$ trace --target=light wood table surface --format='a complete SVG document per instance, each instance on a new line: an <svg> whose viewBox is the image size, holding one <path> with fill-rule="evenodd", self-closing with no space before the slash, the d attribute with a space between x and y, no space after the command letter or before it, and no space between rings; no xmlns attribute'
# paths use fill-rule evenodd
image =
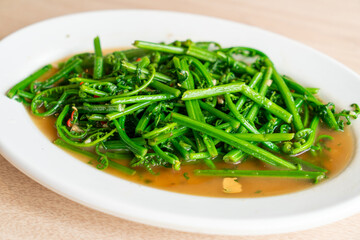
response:
<svg viewBox="0 0 360 240"><path fill-rule="evenodd" d="M187 12L223 18L259 27L289 37L312 47L336 59L360 74L360 0L305 0L301 1L289 0L261 0L255 1L225 0L190 0L178 1L154 0L150 1L142 0L105 0L101 1L93 0L0 0L0 39L13 32L30 24L53 17L78 12L111 9L155 9ZM333 239L360 239L360 213L348 218L326 226L299 232L276 235L249 237L221 236L187 233L153 227L124 220L98 212L71 201L49 190L27 177L11 165L0 154L0 239L100 239L104 240L117 239L179 239L183 240L192 239L241 239L252 240L267 239L271 240L306 239L326 240Z"/></svg>

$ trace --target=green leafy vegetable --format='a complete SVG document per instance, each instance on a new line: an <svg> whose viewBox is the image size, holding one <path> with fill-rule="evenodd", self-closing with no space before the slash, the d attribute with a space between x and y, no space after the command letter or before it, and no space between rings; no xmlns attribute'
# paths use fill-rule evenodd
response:
<svg viewBox="0 0 360 240"><path fill-rule="evenodd" d="M246 176L257 177L282 177L312 179L316 182L325 177L327 170L321 167L294 156L310 150L315 155L329 149L325 143L333 138L327 135L316 136L319 125L323 123L332 130L340 131L360 115L360 107L356 104L352 104L353 110L336 111L334 104L321 102L315 95L319 92L319 88L306 88L288 77L280 75L274 64L264 52L248 47L236 47L222 48L218 43L208 42L176 41L170 44L134 41L135 49L119 51L104 55L100 43L98 36L94 40L94 53L84 53L75 55L59 65L59 70L47 79L40 80L53 66L48 64L14 86L6 95L10 98L14 98L31 108L32 114L41 117L56 116L56 127L59 138L53 142L59 146L97 161L97 169L105 169L111 167L129 175L137 174L135 169L144 168L153 174L158 174L156 169L171 168L175 171L180 171L182 164L197 164L210 170L197 169L193 172L197 176L240 177ZM266 165L270 165L277 170L220 170L216 162L223 161L229 164L255 160L259 159ZM184 179L189 180L188 172L184 172ZM114 160L121 161L125 164L120 164Z"/></svg>

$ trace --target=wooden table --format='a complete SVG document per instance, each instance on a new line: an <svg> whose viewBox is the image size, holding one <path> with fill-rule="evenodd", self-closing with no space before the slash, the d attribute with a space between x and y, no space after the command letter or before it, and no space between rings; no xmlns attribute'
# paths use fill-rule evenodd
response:
<svg viewBox="0 0 360 240"><path fill-rule="evenodd" d="M253 1L227 0L189 0L177 1L155 0L150 1L142 0L105 0L101 1L67 0L48 1L44 0L31 1L21 0L0 0L0 39L13 32L25 26L48 18L77 12L110 9L126 9L134 8L167 10L188 12L223 18L255 26L278 33L306 44L340 61L360 74L360 0L353 0L332 1L319 0L313 1L309 0L297 1L293 0ZM20 172L0 156L0 239L100 239L104 240L115 239L183 239L270 239L278 240L287 239L360 239L360 214L348 218L329 225L310 230L286 234L254 237L237 237L217 236L187 233L158 228L140 224L117 218L92 210L69 200L43 187Z"/></svg>

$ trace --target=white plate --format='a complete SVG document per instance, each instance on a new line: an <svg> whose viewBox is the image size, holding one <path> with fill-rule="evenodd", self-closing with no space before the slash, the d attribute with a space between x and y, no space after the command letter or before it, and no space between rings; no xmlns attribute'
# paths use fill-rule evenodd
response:
<svg viewBox="0 0 360 240"><path fill-rule="evenodd" d="M323 98L332 100L340 106L345 107L354 102L360 102L359 88L360 84L359 76L344 66L328 57L310 48L281 36L242 24L208 17L180 13L157 11L121 10L83 13L47 20L27 27L7 37L0 42L0 91L0 151L11 163L27 175L52 190L64 196L94 209L120 217L147 224L185 231L218 234L254 235L287 232L323 225L358 212L360 208L360 170L359 142L357 142L355 157L348 168L337 177L304 191L280 196L251 199L231 199L202 197L172 193L143 186L120 179L97 170L73 158L54 145L36 128L21 104L5 97L5 93L16 83L43 65L75 53L91 50L93 38L99 34L104 48L128 46L136 39L169 42L176 39L209 40L217 41L224 46L233 46L240 45L253 47L262 50L272 58L280 72L293 77L308 86L321 87L321 94ZM354 121L353 126L356 136L360 136L360 121Z"/></svg>

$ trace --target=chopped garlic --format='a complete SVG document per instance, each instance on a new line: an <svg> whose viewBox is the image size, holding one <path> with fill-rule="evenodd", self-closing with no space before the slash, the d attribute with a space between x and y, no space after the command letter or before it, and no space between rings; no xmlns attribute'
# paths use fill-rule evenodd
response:
<svg viewBox="0 0 360 240"><path fill-rule="evenodd" d="M266 81L266 85L270 87L273 81L271 79L268 79L267 83Z"/></svg>
<svg viewBox="0 0 360 240"><path fill-rule="evenodd" d="M218 104L224 104L224 98L222 94L221 96L217 96L217 100Z"/></svg>
<svg viewBox="0 0 360 240"><path fill-rule="evenodd" d="M71 129L70 131L79 133L84 132L77 124L74 124Z"/></svg>
<svg viewBox="0 0 360 240"><path fill-rule="evenodd" d="M223 181L223 192L226 193L238 193L242 192L242 186L238 181L237 183L237 178L224 178Z"/></svg>

